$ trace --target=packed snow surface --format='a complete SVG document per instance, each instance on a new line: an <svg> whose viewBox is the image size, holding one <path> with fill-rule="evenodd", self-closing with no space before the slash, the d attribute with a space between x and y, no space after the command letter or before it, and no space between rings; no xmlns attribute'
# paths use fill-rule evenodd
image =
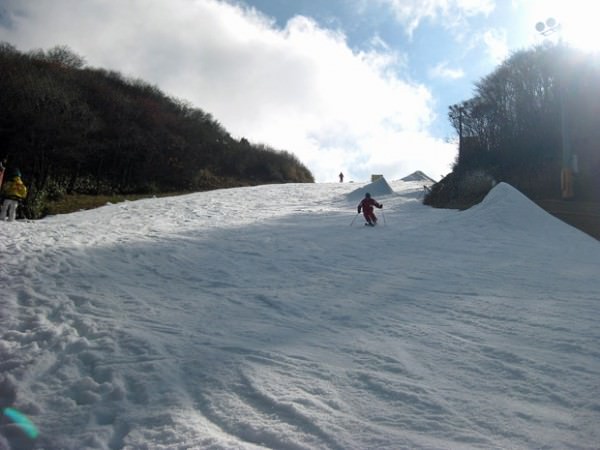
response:
<svg viewBox="0 0 600 450"><path fill-rule="evenodd" d="M175 197L128 202L32 222L0 223L0 407L12 407L28 416L40 432L36 440L29 439L5 416L0 423L0 448L77 449L526 449L592 449L600 444L600 243L544 212L506 183L496 186L482 203L464 212L434 209L421 205L422 182L391 181L392 192L370 194L384 205L377 228L365 227L352 194L360 183L292 184L222 190Z"/></svg>

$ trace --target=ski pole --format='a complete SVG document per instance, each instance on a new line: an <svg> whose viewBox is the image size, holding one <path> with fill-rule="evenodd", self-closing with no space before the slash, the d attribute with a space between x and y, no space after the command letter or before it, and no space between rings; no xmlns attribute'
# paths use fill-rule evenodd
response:
<svg viewBox="0 0 600 450"><path fill-rule="evenodd" d="M382 208L381 213L383 218L384 226L386 225L386 221L384 211L383 213L383 209Z"/></svg>
<svg viewBox="0 0 600 450"><path fill-rule="evenodd" d="M359 214L357 213L356 217L355 215L351 223L350 222L350 226L353 226L354 221L355 221Z"/></svg>

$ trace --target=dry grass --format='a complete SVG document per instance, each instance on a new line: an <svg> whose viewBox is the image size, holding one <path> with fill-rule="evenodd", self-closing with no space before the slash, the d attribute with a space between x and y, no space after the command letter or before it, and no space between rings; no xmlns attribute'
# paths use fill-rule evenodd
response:
<svg viewBox="0 0 600 450"><path fill-rule="evenodd" d="M75 195L65 195L60 200L50 201L45 205L45 211L46 215L51 215L64 214L84 210L93 209L110 203L111 204L127 201L133 201L145 198L173 196L186 194L184 193L167 193L163 194L150 194L144 195L140 194L130 195L83 195L79 194Z"/></svg>

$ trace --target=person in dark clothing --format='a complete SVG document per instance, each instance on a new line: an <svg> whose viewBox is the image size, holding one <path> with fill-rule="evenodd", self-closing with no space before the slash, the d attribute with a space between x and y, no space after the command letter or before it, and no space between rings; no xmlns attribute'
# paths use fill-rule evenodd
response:
<svg viewBox="0 0 600 450"><path fill-rule="evenodd" d="M4 160L0 161L0 189L1 189L3 181L3 179L7 163L7 159L5 158Z"/></svg>
<svg viewBox="0 0 600 450"><path fill-rule="evenodd" d="M357 207L359 215L362 211L364 217L366 221L366 225L375 226L377 223L377 217L375 216L373 208L376 207L380 209L384 206L371 197L370 193L367 192L362 200Z"/></svg>

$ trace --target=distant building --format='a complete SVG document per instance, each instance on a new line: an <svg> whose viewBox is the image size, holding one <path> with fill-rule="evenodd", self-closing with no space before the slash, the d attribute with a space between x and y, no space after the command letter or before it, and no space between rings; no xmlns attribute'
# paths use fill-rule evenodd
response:
<svg viewBox="0 0 600 450"><path fill-rule="evenodd" d="M400 179L403 181L409 182L414 181L420 181L430 183L435 183L435 180L430 177L421 171L418 170L409 175L402 178Z"/></svg>

